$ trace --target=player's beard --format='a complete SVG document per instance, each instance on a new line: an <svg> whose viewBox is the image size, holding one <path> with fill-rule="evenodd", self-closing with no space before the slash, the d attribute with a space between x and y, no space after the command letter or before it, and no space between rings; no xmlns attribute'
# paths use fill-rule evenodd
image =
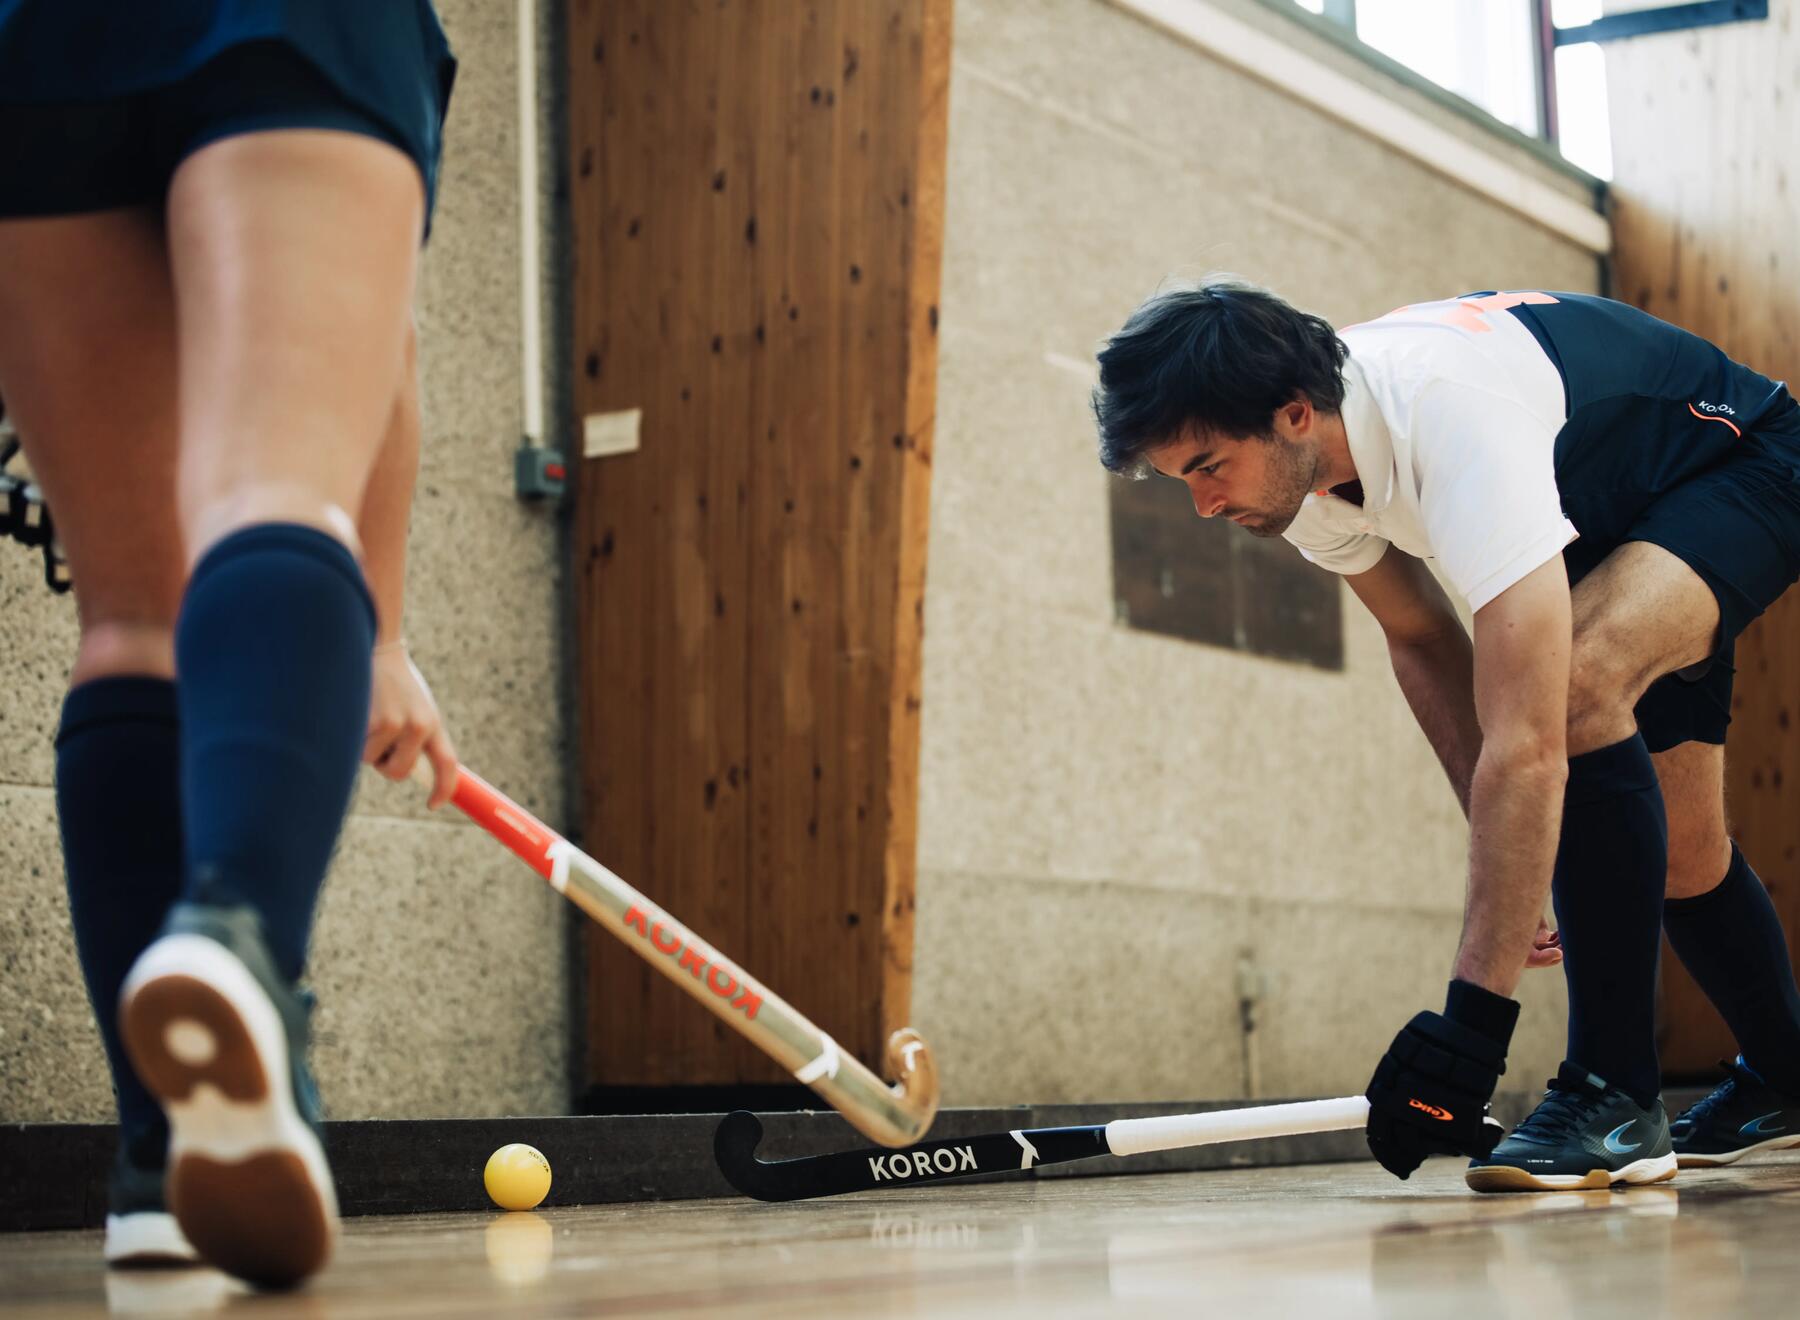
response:
<svg viewBox="0 0 1800 1320"><path fill-rule="evenodd" d="M1288 442L1275 434L1261 439L1268 452L1265 483L1258 509L1245 511L1242 526L1254 536L1269 538L1280 536L1292 524L1308 494L1312 492L1317 469L1317 456L1315 448L1296 442Z"/></svg>

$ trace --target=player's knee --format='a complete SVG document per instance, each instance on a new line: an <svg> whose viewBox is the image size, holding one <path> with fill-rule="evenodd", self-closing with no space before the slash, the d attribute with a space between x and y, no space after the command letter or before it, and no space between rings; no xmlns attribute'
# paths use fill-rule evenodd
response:
<svg viewBox="0 0 1800 1320"><path fill-rule="evenodd" d="M362 548L354 519L332 492L315 483L295 481L260 481L238 483L205 491L185 490L182 507L184 534L194 563L212 546L234 532L250 526L267 523L291 523L314 528L345 544L360 559Z"/></svg>
<svg viewBox="0 0 1800 1320"><path fill-rule="evenodd" d="M1665 897L1676 899L1691 898L1710 891L1720 883L1730 865L1730 842L1722 830L1684 836L1672 833L1670 837Z"/></svg>
<svg viewBox="0 0 1800 1320"><path fill-rule="evenodd" d="M1606 736L1630 725L1636 698L1628 678L1596 656L1592 662L1572 664L1568 694L1567 727L1570 754L1574 755L1617 740Z"/></svg>

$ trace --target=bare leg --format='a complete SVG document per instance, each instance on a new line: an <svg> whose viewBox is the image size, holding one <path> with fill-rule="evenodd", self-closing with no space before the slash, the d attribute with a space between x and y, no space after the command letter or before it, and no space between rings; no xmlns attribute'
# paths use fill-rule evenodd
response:
<svg viewBox="0 0 1800 1320"><path fill-rule="evenodd" d="M177 431L173 300L161 223L150 210L134 209L0 224L0 384L36 477L44 489L70 564L82 630L71 683L120 674L173 676L172 631L184 575L175 490Z"/></svg>
<svg viewBox="0 0 1800 1320"><path fill-rule="evenodd" d="M1732 859L1724 801L1724 746L1690 741L1653 756L1667 811L1669 839L1669 855L1666 898L1688 900L1718 886Z"/></svg>
<svg viewBox="0 0 1800 1320"><path fill-rule="evenodd" d="M1629 542L1621 546L1575 586L1572 595L1573 643L1567 748L1572 757L1628 738L1637 730L1633 710L1648 686L1659 677L1708 658L1714 648L1719 622L1718 604L1704 581L1680 559L1662 547L1644 542Z"/></svg>
<svg viewBox="0 0 1800 1320"><path fill-rule="evenodd" d="M287 131L228 138L196 152L177 172L169 195L169 246L179 304L182 415L181 513L191 563L226 533L252 523L274 521L312 525L359 552L355 527L367 482L403 377L423 201L417 169L400 152L366 137L331 132Z"/></svg>

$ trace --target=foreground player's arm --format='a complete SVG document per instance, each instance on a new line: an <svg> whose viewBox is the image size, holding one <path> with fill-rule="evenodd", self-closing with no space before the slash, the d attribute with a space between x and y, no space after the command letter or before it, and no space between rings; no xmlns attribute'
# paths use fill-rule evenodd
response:
<svg viewBox="0 0 1800 1320"><path fill-rule="evenodd" d="M1506 997L1513 994L1548 895L1559 834L1564 786L1567 777L1566 720L1571 638L1570 589L1561 555L1538 567L1475 613L1474 697L1483 737L1470 789L1470 865L1463 931L1453 975Z"/></svg>
<svg viewBox="0 0 1800 1320"><path fill-rule="evenodd" d="M370 727L363 759L394 781L408 777L421 751L429 757L437 774L429 805L434 808L447 801L454 785L456 754L430 690L406 651L403 633L407 530L419 466L421 424L416 369L415 333L409 326L403 382L366 487L358 530L364 548L365 576L376 606L378 629L373 665Z"/></svg>
<svg viewBox="0 0 1800 1320"><path fill-rule="evenodd" d="M1441 585L1422 561L1391 546L1373 568L1345 579L1383 628L1395 677L1419 725L1440 761L1466 816L1469 810L1471 782L1482 742L1475 701L1473 652L1469 637Z"/></svg>
<svg viewBox="0 0 1800 1320"><path fill-rule="evenodd" d="M1474 693L1474 656L1472 644L1446 593L1424 562L1391 546L1374 568L1345 579L1383 628L1395 676L1421 729L1436 754L1466 816L1470 808L1470 786L1483 742ZM1557 936L1540 915L1527 968L1555 966L1562 958Z"/></svg>

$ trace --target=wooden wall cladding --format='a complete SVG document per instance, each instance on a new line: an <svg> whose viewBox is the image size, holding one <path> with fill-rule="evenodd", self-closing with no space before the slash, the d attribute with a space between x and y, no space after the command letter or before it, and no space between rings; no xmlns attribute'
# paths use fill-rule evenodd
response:
<svg viewBox="0 0 1800 1320"><path fill-rule="evenodd" d="M1800 114L1800 2L1777 0L1767 20L1621 42L1606 47L1615 163L1615 295L1708 338L1763 373L1800 387ZM1727 796L1734 833L1782 915L1791 949L1800 949L1800 593L1791 592L1738 640L1733 723L1727 746ZM1704 1071L1736 1050L1728 1030L1673 956L1665 954L1660 1029L1665 1072L1678 1075Z"/></svg>
<svg viewBox="0 0 1800 1320"><path fill-rule="evenodd" d="M949 72L950 0L570 0L569 15L576 407L583 415L642 409L639 450L580 462L575 537L585 846L869 1062L909 1012L922 618ZM588 1081L607 1086L721 1085L786 1081L771 1064L596 930L588 954Z"/></svg>

